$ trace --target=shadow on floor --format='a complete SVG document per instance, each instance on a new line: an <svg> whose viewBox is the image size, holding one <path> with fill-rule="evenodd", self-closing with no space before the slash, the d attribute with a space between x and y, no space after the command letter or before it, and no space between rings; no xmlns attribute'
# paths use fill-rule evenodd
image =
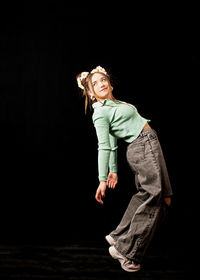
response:
<svg viewBox="0 0 200 280"><path fill-rule="evenodd" d="M186 267L184 263L183 264L184 259L181 252L171 253L170 255L166 252L152 256L150 251L146 256L141 271L133 273L124 272L117 261L111 258L106 247L106 246L83 245L75 244L66 246L54 245L0 245L0 279L54 279L58 280L63 279L76 280L74 279L89 280L99 279L104 280L113 279L117 280L130 279L162 279L186 279L190 276L189 272L192 267Z"/></svg>

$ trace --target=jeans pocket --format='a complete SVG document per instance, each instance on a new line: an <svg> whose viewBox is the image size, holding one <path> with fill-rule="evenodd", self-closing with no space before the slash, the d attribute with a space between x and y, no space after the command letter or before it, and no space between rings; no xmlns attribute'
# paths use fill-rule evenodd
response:
<svg viewBox="0 0 200 280"><path fill-rule="evenodd" d="M136 146L130 148L129 150L128 148L127 155L127 159L130 165L132 163L136 163L136 164L140 162L145 160L145 144L143 143L142 143L135 145Z"/></svg>
<svg viewBox="0 0 200 280"><path fill-rule="evenodd" d="M148 137L146 148L146 155L150 153L159 153L160 149L160 144L156 133L150 133L146 136Z"/></svg>

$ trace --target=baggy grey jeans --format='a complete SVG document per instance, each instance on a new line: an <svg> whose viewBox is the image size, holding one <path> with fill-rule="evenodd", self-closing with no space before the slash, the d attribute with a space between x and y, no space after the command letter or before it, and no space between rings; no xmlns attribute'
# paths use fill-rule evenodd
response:
<svg viewBox="0 0 200 280"><path fill-rule="evenodd" d="M110 233L116 242L115 248L124 256L138 263L141 263L146 250L152 238L161 215L163 204L163 197L172 195L172 190L164 158L157 134L153 129L146 129L141 132L137 139L128 145L126 154L128 163L135 174L135 181L138 192L134 194L128 206L120 223L116 229Z"/></svg>

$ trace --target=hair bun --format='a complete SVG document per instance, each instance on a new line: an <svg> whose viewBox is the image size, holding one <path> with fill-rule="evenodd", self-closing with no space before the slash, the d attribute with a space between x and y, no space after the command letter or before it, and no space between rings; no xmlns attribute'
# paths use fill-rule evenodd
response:
<svg viewBox="0 0 200 280"><path fill-rule="evenodd" d="M87 77L89 73L90 72L82 72L75 78L77 78L77 82L79 87L82 89L84 89L84 85Z"/></svg>

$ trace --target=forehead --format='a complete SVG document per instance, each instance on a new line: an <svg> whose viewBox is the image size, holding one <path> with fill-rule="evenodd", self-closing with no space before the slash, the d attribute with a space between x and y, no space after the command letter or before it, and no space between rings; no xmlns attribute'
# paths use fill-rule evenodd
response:
<svg viewBox="0 0 200 280"><path fill-rule="evenodd" d="M91 81L92 83L99 80L103 77L104 78L107 76L101 73L94 73L92 76Z"/></svg>

